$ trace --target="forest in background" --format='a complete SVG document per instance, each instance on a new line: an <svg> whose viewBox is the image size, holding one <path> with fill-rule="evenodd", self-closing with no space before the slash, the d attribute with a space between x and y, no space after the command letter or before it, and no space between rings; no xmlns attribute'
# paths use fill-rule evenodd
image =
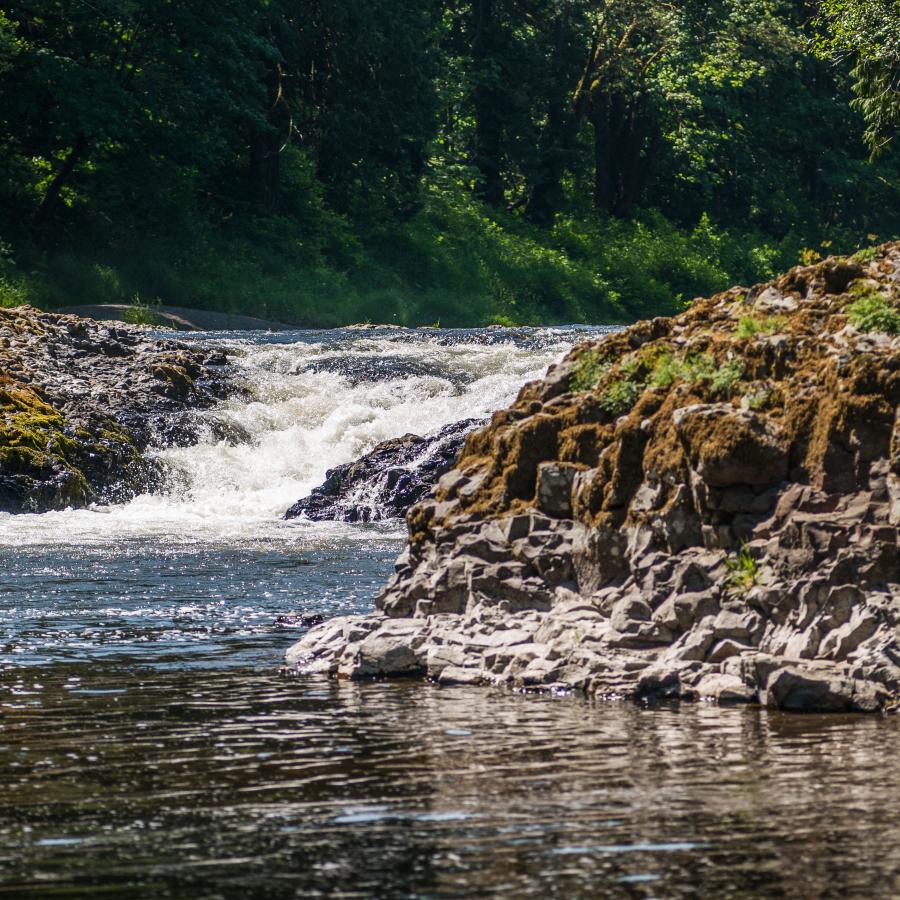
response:
<svg viewBox="0 0 900 900"><path fill-rule="evenodd" d="M239 312L309 325L373 322L456 325L623 321L661 313L734 283L756 283L803 259L900 237L900 163L888 144L898 119L900 14L894 0L192 0L40 0L0 8L0 304L131 303L142 310L157 302Z"/></svg>

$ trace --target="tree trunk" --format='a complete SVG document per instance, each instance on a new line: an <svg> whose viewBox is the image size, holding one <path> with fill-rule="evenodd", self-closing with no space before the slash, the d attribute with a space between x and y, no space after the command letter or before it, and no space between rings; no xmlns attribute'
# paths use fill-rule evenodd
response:
<svg viewBox="0 0 900 900"><path fill-rule="evenodd" d="M619 218L626 218L631 214L641 192L644 164L642 149L644 133L643 122L632 104L620 119L621 126L619 138L617 142L618 156L616 193L612 205L612 214Z"/></svg>
<svg viewBox="0 0 900 900"><path fill-rule="evenodd" d="M613 184L613 168L610 111L607 99L596 97L592 102L589 116L593 130L594 144L594 170L593 205L595 210L607 213L611 211L614 193Z"/></svg>
<svg viewBox="0 0 900 900"><path fill-rule="evenodd" d="M539 142L538 153L539 160L536 174L525 212L527 218L540 227L551 227L562 201L562 177L566 167L566 158L570 148L573 129L572 117L566 103L567 87L565 80L565 54L568 31L568 7L565 7L556 20L554 55L548 101L548 119Z"/></svg>
<svg viewBox="0 0 900 900"><path fill-rule="evenodd" d="M59 169L49 184L43 197L32 217L32 225L40 225L45 221L61 190L72 174L78 163L88 148L88 141L83 133L79 133L76 138L75 143L63 161Z"/></svg>
<svg viewBox="0 0 900 900"><path fill-rule="evenodd" d="M630 215L643 193L649 171L649 161L642 152L645 139L650 131L649 123L640 111L619 94L593 97L589 115L594 131L594 181L593 204L597 211L623 218Z"/></svg>
<svg viewBox="0 0 900 900"><path fill-rule="evenodd" d="M267 101L266 118L269 128L251 133L249 143L249 155L250 187L254 206L260 214L267 215L277 212L280 200L280 137L278 127L278 112L285 103L282 93L281 72L277 66L270 66L266 74L266 85Z"/></svg>
<svg viewBox="0 0 900 900"><path fill-rule="evenodd" d="M255 132L250 139L250 165L251 187L254 205L261 214L273 214L278 210L280 196L280 159L278 135L271 132Z"/></svg>

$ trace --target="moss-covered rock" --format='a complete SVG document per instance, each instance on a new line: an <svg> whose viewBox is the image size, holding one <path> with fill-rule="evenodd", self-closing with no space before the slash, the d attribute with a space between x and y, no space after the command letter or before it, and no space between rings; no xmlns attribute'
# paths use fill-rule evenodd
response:
<svg viewBox="0 0 900 900"><path fill-rule="evenodd" d="M576 484L573 503L587 524L637 525L654 517L632 508L620 485L655 484L670 498L695 470L713 487L772 484L787 479L833 490L864 483L873 463L885 454L900 393L900 345L890 329L863 330L851 314L859 283L884 309L900 311L900 243L883 246L867 263L833 258L814 266L796 268L775 281L750 290L737 288L695 303L680 317L648 321L576 348L544 380L525 385L512 408L495 414L490 426L470 436L459 462L461 470L482 475L478 489L462 497L438 491L438 500L454 501L445 518L506 515L532 508L537 500L537 464L547 461L578 463L591 471ZM718 525L731 525L731 518L704 511ZM737 543L744 535L734 532L729 540ZM748 319L766 327L748 328Z"/></svg>
<svg viewBox="0 0 900 900"><path fill-rule="evenodd" d="M183 419L191 409L208 405L228 387L220 366L206 365L203 352L171 341L150 339L140 328L112 327L92 321L21 307L0 312L0 511L34 512L120 499L151 487L159 473L154 463L141 455L150 444L166 441L166 424L177 425L182 436L190 431Z"/></svg>
<svg viewBox="0 0 900 900"><path fill-rule="evenodd" d="M599 695L698 698L827 711L873 711L900 707L900 342L893 320L900 307L900 242L860 258L836 259L792 270L771 283L698 300L681 316L644 322L579 347L468 438L456 467L441 478L434 494L408 512L409 545L371 615L333 620L310 632L287 656L300 669L352 677L423 674L445 683L503 683L526 688L575 689Z"/></svg>

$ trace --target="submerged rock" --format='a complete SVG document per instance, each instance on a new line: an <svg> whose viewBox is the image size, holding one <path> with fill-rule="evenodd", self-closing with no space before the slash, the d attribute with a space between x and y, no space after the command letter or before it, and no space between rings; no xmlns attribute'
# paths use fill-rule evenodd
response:
<svg viewBox="0 0 900 900"><path fill-rule="evenodd" d="M349 677L424 675L442 683L483 683L637 698L704 698L723 703L757 703L788 710L871 711L890 709L900 702L900 336L865 330L858 303L884 310L873 327L900 325L900 247L887 244L868 260L833 260L793 270L769 285L729 291L696 303L679 317L648 321L576 348L542 380L525 385L514 405L468 437L458 462L408 515L409 543L371 615L332 619L315 628L287 653L295 669Z"/></svg>
<svg viewBox="0 0 900 900"><path fill-rule="evenodd" d="M302 517L313 520L374 521L402 517L408 509L424 497L453 464L469 432L484 421L470 419L448 425L425 437L412 434L382 442L358 460L329 470L323 484L291 507L284 516L288 519Z"/></svg>
<svg viewBox="0 0 900 900"><path fill-rule="evenodd" d="M189 441L193 432L189 411L210 405L228 389L224 356L170 340L150 338L142 329L19 307L0 311L0 512L40 512L99 501L121 500L151 486L159 475L153 463L141 454L150 445Z"/></svg>

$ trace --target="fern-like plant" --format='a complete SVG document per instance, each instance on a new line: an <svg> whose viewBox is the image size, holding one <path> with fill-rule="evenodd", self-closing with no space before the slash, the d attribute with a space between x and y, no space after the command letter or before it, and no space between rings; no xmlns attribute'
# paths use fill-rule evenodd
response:
<svg viewBox="0 0 900 900"><path fill-rule="evenodd" d="M879 293L874 290L859 297L847 308L848 318L851 324L859 330L865 332L878 332L892 335L900 334L900 313Z"/></svg>

